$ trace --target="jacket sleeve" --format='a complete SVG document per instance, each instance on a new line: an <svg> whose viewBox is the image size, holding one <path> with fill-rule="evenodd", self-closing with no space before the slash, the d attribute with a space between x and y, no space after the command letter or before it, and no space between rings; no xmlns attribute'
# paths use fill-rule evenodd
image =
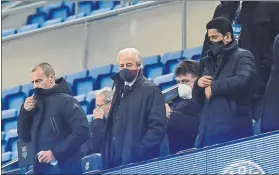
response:
<svg viewBox="0 0 279 175"><path fill-rule="evenodd" d="M163 139L166 135L167 121L164 99L159 88L157 86L153 95L153 100L151 104L151 108L148 119L148 128L146 132L141 140L139 144L140 147L147 148L151 148L157 145L160 145Z"/></svg>
<svg viewBox="0 0 279 175"><path fill-rule="evenodd" d="M21 139L24 142L30 142L31 140L31 130L30 130L32 125L33 119L33 113L32 111L28 111L24 109L23 105L22 104L19 115L17 125L17 130L20 141Z"/></svg>
<svg viewBox="0 0 279 175"><path fill-rule="evenodd" d="M86 115L82 109L77 101L77 100L72 97L71 97L67 99L65 108L64 119L68 125L71 129L71 132L57 147L53 150L52 151L55 157L58 161L62 159L62 160L69 156L69 154L72 154L78 151L83 143L84 143L90 138L90 134L89 125Z"/></svg>
<svg viewBox="0 0 279 175"><path fill-rule="evenodd" d="M237 60L237 64L235 68L235 76L215 81L212 82L211 86L212 96L227 95L232 95L235 93L237 93L250 88L251 82L252 77L255 76L255 69L254 60L252 55L248 50L244 52L238 54L242 54L242 56Z"/></svg>
<svg viewBox="0 0 279 175"><path fill-rule="evenodd" d="M92 128L91 126L92 138L92 148L93 150L91 151L97 152L101 152L102 147L104 144L105 128L105 123L104 119L94 119L91 124Z"/></svg>

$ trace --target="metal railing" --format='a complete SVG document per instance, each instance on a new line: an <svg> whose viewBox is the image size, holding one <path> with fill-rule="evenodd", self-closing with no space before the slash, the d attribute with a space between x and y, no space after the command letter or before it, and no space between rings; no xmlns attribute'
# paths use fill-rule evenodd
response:
<svg viewBox="0 0 279 175"><path fill-rule="evenodd" d="M18 163L19 159L17 158L15 159L14 159L8 162L1 166L1 169L3 169L16 163Z"/></svg>

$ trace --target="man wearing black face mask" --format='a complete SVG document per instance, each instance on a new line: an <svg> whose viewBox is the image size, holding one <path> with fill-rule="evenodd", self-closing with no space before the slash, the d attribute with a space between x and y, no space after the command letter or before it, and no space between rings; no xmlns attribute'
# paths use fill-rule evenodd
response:
<svg viewBox="0 0 279 175"><path fill-rule="evenodd" d="M114 81L115 89L111 106L106 125L105 138L105 144L102 153L103 167L104 169L154 158L159 156L161 143L166 134L166 111L164 103L164 99L159 88L153 83L146 79L143 75L141 68L141 57L139 51L133 48L128 48L119 52L118 59L118 63L121 71L112 77Z"/></svg>
<svg viewBox="0 0 279 175"><path fill-rule="evenodd" d="M34 156L34 174L82 174L81 163L81 159L80 146L90 137L89 124L87 120L86 115L75 98L71 97L69 87L66 81L62 78L55 80L55 74L51 66L47 63L41 63L32 69L30 78L35 90L35 95L27 98L24 104L21 108L18 121L18 134L20 139L25 142L32 142L35 155Z"/></svg>
<svg viewBox="0 0 279 175"><path fill-rule="evenodd" d="M193 94L198 96L199 98L204 104L201 116L198 140L197 139L198 147L202 147L247 137L252 135L252 117L250 107L250 86L254 76L255 76L255 68L253 56L249 51L239 48L237 43L234 39L232 33L232 27L228 19L224 17L219 17L210 21L206 26L209 40L210 40L210 49L204 59L205 66L205 70L202 77L195 82Z"/></svg>

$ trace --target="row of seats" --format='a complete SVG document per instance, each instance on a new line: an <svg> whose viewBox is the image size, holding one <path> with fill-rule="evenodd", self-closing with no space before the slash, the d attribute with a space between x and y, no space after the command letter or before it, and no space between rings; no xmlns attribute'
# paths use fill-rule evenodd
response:
<svg viewBox="0 0 279 175"><path fill-rule="evenodd" d="M199 60L201 52L201 47L191 49L186 49L181 51L175 52L165 53L162 57L158 55L147 57L143 59L143 71L145 76L157 84L165 84L159 86L162 90L174 83L167 83L166 81L172 82L172 76L166 74L172 73L179 62L180 61L185 59L194 60ZM74 73L65 75L64 77L69 84L73 96L77 96L81 95L82 96L77 98L82 99L88 93L92 91L100 89L104 87L112 87L113 82L110 77L114 74L119 71L119 66L110 64L104 66L87 69ZM25 84L25 85L13 87L14 88L7 89L2 92L2 109L19 109L23 102L25 98L33 94L32 84Z"/></svg>
<svg viewBox="0 0 279 175"><path fill-rule="evenodd" d="M26 24L18 29L14 28L10 29L4 29L2 32L2 37L13 35L18 33L22 33L38 29L42 27L54 25L64 22L70 21L76 19L75 10L75 3L71 1L63 1L50 4L44 7L37 8L36 13L28 16ZM98 14L113 10L121 7L120 1L80 1L78 4L78 19L86 16ZM132 5L136 4L140 1L137 0L132 1Z"/></svg>

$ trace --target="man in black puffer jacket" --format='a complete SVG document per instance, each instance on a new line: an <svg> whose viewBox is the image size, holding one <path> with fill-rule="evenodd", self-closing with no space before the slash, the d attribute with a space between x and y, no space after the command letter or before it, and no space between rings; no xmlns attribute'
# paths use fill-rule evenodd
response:
<svg viewBox="0 0 279 175"><path fill-rule="evenodd" d="M233 30L229 20L224 17L219 17L210 21L206 26L210 43L210 49L204 59L205 61L205 70L202 77L197 80L194 85L193 94L197 96L204 104L201 114L199 133L197 144L198 147L202 147L225 142L250 136L253 134L252 129L252 116L250 106L251 81L255 75L255 68L253 56L248 50L240 49L232 34Z"/></svg>
<svg viewBox="0 0 279 175"><path fill-rule="evenodd" d="M27 98L24 104L21 108L18 121L18 134L20 139L25 142L32 142L35 155L34 158L34 174L82 174L80 146L90 137L89 124L87 120L86 115L80 106L77 100L71 96L69 87L66 81L62 78L55 81L55 74L51 66L47 63L41 63L31 70L31 80L34 85L35 91L35 95Z"/></svg>

